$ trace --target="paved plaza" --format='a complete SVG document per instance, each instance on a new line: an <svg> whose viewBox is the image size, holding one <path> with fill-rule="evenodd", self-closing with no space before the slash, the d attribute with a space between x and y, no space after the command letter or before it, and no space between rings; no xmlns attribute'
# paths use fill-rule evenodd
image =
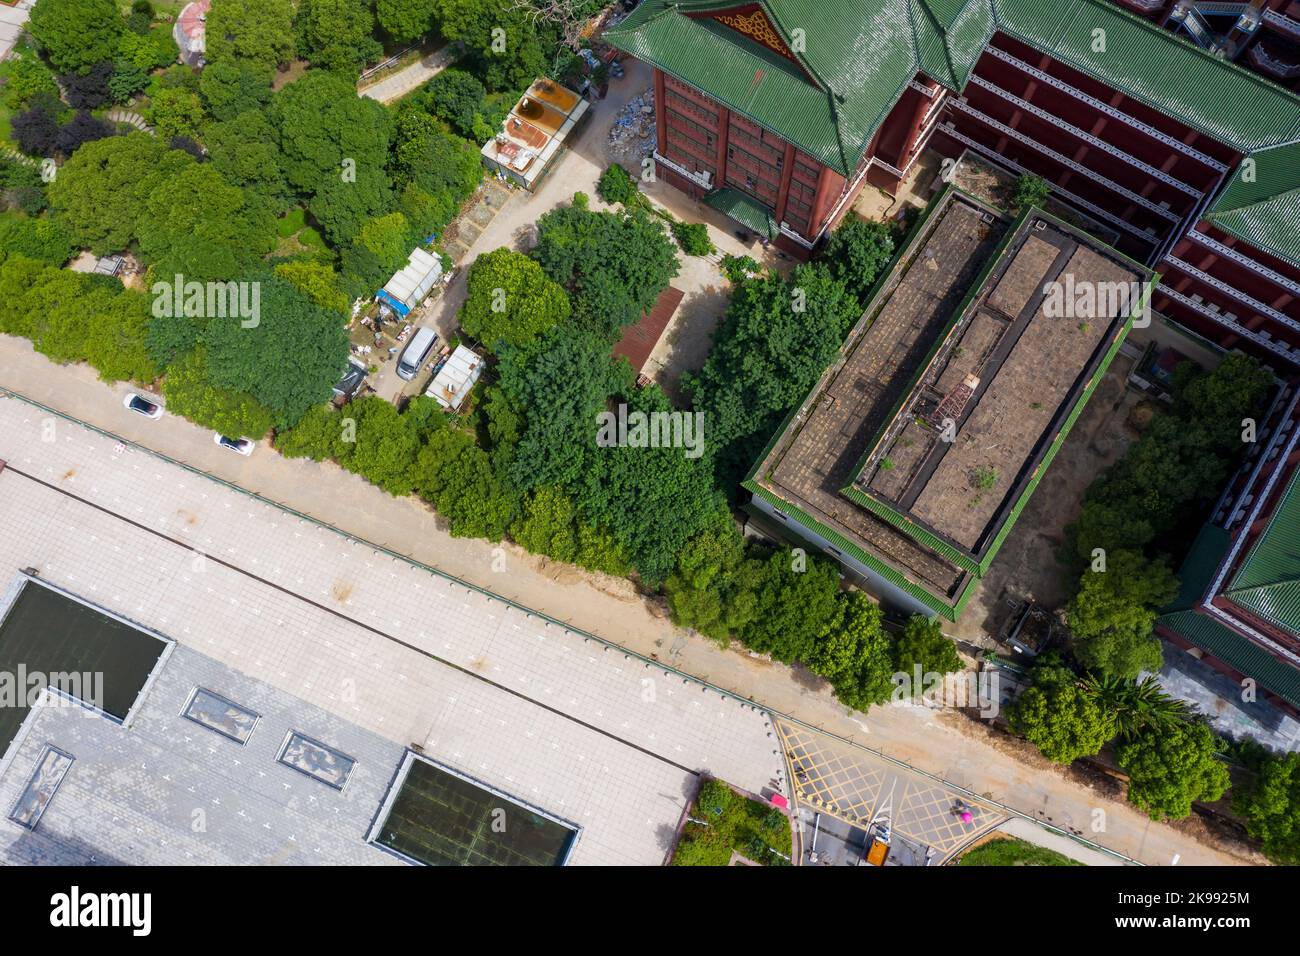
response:
<svg viewBox="0 0 1300 956"><path fill-rule="evenodd" d="M46 580L400 745L418 744L429 756L579 824L583 829L573 863L661 863L699 772L708 772L757 793L783 778L779 746L763 711L422 568L392 557L214 481L16 400L0 400L0 562L0 578L30 567Z"/></svg>
<svg viewBox="0 0 1300 956"><path fill-rule="evenodd" d="M959 798L957 793L863 751L802 727L780 720L776 722L793 778L796 803L864 829L874 823L890 825L895 835L933 849L935 865L981 834L996 827L1007 819L1000 810L969 798L962 798L972 814L972 821L963 823L954 809Z"/></svg>

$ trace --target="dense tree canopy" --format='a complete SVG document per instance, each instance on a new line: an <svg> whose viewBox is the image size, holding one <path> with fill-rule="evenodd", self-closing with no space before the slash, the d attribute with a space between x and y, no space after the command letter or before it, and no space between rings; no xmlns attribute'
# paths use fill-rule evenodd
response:
<svg viewBox="0 0 1300 956"><path fill-rule="evenodd" d="M856 216L851 216L832 232L823 254L823 258L833 278L838 279L858 301L865 308L868 292L893 256L894 242L889 228L885 223L868 221Z"/></svg>
<svg viewBox="0 0 1300 956"><path fill-rule="evenodd" d="M1269 755L1262 760L1253 780L1239 790L1233 787L1234 810L1245 819L1250 836L1261 843L1263 850L1273 862L1285 865L1300 865L1300 753L1293 752L1281 755Z"/></svg>
<svg viewBox="0 0 1300 956"><path fill-rule="evenodd" d="M524 254L501 248L480 255L471 266L467 278L467 297L459 316L460 323L467 334L480 340L489 348L494 350L499 346L528 346L551 328L567 319L570 313L569 301L563 289L549 278L536 262Z"/></svg>
<svg viewBox="0 0 1300 956"><path fill-rule="evenodd" d="M1080 680L1068 668L1048 664L1035 667L1032 673L1032 683L1009 708L1007 716L1012 728L1033 744L1051 761L1065 764L1080 758L1097 754L1116 732L1117 726L1113 714L1102 707L1085 691Z"/></svg>
<svg viewBox="0 0 1300 956"><path fill-rule="evenodd" d="M1155 820L1178 819L1190 815L1192 801L1212 802L1221 798L1229 786L1229 775L1226 767L1217 755L1218 747L1210 728L1202 723L1184 723L1169 729L1145 731L1117 749L1117 764L1130 776L1128 800Z"/></svg>
<svg viewBox="0 0 1300 956"><path fill-rule="evenodd" d="M822 266L798 266L788 279L775 275L744 281L737 288L714 337L714 345L700 373L683 377L683 383L691 393L696 408L706 414L709 447L717 454L720 487L733 489L787 412L804 399L837 352L843 336L857 316L857 301Z"/></svg>
<svg viewBox="0 0 1300 956"><path fill-rule="evenodd" d="M1067 619L1072 633L1074 654L1084 666L1102 675L1134 679L1142 671L1157 671L1162 659L1159 641L1152 633L1157 612L1177 593L1177 580L1164 561L1148 561L1139 552L1120 550L1107 554L1106 571L1085 572L1078 592L1067 608Z"/></svg>
<svg viewBox="0 0 1300 956"><path fill-rule="evenodd" d="M410 43L418 40L432 31L438 0L376 0L376 15L378 22L383 29L396 43Z"/></svg>
<svg viewBox="0 0 1300 956"><path fill-rule="evenodd" d="M114 60L117 53L119 38L125 29L125 23L114 0L39 0L30 12L27 29L56 70L62 73L84 73L94 65Z"/></svg>
<svg viewBox="0 0 1300 956"><path fill-rule="evenodd" d="M913 697L919 697L926 688L925 684L930 675L942 675L963 670L963 664L953 642L943 634L941 623L937 618L928 618L921 615L913 615L907 622L895 645L895 666L898 673L906 675ZM921 684L917 683L917 674L921 676Z"/></svg>
<svg viewBox="0 0 1300 956"><path fill-rule="evenodd" d="M538 221L538 243L532 254L549 276L569 293L575 318L585 329L614 340L620 327L640 320L679 270L675 247L660 223L643 213L596 212L576 204L557 208L542 215Z"/></svg>
<svg viewBox="0 0 1300 956"><path fill-rule="evenodd" d="M290 60L294 52L293 7L291 0L213 0L206 22L206 57L210 64L229 59L239 60L268 71Z"/></svg>
<svg viewBox="0 0 1300 956"><path fill-rule="evenodd" d="M375 20L372 0L299 0L295 22L298 33L299 50L314 67L331 70L353 79L365 63L381 58L382 46L374 37Z"/></svg>
<svg viewBox="0 0 1300 956"><path fill-rule="evenodd" d="M260 286L260 319L254 328L239 319L210 319L203 338L207 348L207 370L214 385L252 395L260 404L272 412L276 426L295 424L312 405L327 401L345 368L348 352L347 334L340 314L313 303L286 280L274 275L255 275L248 280Z"/></svg>
<svg viewBox="0 0 1300 956"><path fill-rule="evenodd" d="M136 223L136 234L142 258L153 266L152 276L168 279L180 274L188 281L223 281L247 272L274 248L274 225L270 211L263 204L251 204L243 191L225 181L212 164L199 164L190 159L189 164L157 184L145 198Z"/></svg>
<svg viewBox="0 0 1300 956"><path fill-rule="evenodd" d="M259 439L269 431L273 423L272 414L248 394L214 385L210 379L205 352L201 348L169 366L163 388L169 411L230 437L247 437Z"/></svg>

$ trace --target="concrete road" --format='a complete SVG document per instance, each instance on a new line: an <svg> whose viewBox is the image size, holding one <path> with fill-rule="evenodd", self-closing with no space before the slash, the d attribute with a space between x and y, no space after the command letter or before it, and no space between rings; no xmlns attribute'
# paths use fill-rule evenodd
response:
<svg viewBox="0 0 1300 956"><path fill-rule="evenodd" d="M397 71L360 91L359 95L377 100L386 104L401 98L421 86L456 60L459 52L453 44L448 45Z"/></svg>
<svg viewBox="0 0 1300 956"><path fill-rule="evenodd" d="M126 387L103 385L88 366L59 367L37 354L25 340L0 335L0 385L25 396L390 549L744 696L779 714L787 714L940 777L969 792L1075 832L1143 862L1162 865L1174 862L1227 865L1263 861L1258 855L1239 856L1201 841L1194 827L1156 824L1115 797L1088 789L1039 757L994 736L958 713L898 705L875 708L866 716L838 705L824 682L803 671L730 650L671 626L661 602L639 595L627 580L595 575L484 541L451 538L436 515L415 499L397 499L330 464L285 459L262 445L248 459L213 445L209 432L170 414L151 422L122 408Z"/></svg>

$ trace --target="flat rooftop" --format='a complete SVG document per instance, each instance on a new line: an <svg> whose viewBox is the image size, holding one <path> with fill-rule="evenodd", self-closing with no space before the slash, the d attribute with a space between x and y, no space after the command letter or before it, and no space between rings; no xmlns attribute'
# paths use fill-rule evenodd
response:
<svg viewBox="0 0 1300 956"><path fill-rule="evenodd" d="M987 552L1071 410L1089 385L1140 296L1129 293L1147 275L1115 254L1105 253L1080 234L1031 214L1020 226L975 297L947 332L869 451L852 489L918 524L977 562ZM1077 298L1066 290L1125 290L1102 303L1073 308ZM1056 296L1044 292L1054 284L1062 291Z"/></svg>
<svg viewBox="0 0 1300 956"><path fill-rule="evenodd" d="M846 341L839 360L827 372L761 462L753 478L758 485L870 553L879 555L910 578L939 593L955 595L967 574L952 562L841 495L876 435L889 420L913 375L922 367L930 349L1007 229L1007 223L973 201L951 201L951 193L929 217L902 253L880 291Z"/></svg>
<svg viewBox="0 0 1300 956"><path fill-rule="evenodd" d="M951 611L986 567L1025 493L1032 488L1085 394L1100 376L1126 326L1127 312L1099 319L1049 316L1045 288L1048 282L1074 282L1063 299L1069 311L1073 288L1104 282L1130 284L1150 275L1084 234L1036 210L1016 221L953 188L934 200L831 366L757 466L746 486L777 511L842 544L849 556L914 592L935 609Z"/></svg>

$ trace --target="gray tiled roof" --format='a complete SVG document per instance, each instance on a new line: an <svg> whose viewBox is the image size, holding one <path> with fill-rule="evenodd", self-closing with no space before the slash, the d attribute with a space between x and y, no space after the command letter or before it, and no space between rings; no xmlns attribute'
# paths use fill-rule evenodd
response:
<svg viewBox="0 0 1300 956"><path fill-rule="evenodd" d="M364 841L404 752L402 747L257 680L251 679L192 649L176 646L142 701L130 728L70 706L42 706L32 712L0 774L0 862L11 864L321 864L350 865L399 863L399 859ZM289 731L298 730L343 752L357 761L341 793L275 760ZM69 753L75 760L33 832L9 820L9 815L47 744ZM207 688L262 716L244 746L180 715L196 686Z"/></svg>

